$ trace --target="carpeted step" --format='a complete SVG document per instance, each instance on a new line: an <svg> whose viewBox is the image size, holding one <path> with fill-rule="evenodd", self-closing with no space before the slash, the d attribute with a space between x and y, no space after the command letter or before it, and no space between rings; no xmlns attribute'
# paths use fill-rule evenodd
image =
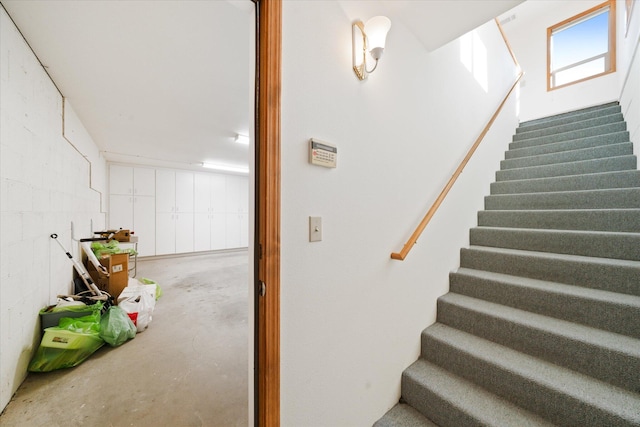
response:
<svg viewBox="0 0 640 427"><path fill-rule="evenodd" d="M634 209L640 207L640 188L624 188L620 189L604 189L592 190L537 193L507 194L485 196L485 210L516 210L521 209L530 210L541 209L545 210L554 209L618 209L625 208Z"/></svg>
<svg viewBox="0 0 640 427"><path fill-rule="evenodd" d="M579 161L629 155L633 155L633 145L630 141L624 143L612 144L596 147L591 147L554 153L504 160L500 162L500 170L521 168Z"/></svg>
<svg viewBox="0 0 640 427"><path fill-rule="evenodd" d="M633 338L562 320L451 292L438 299L438 322L510 348L593 377L600 380L634 392L640 392L640 340Z"/></svg>
<svg viewBox="0 0 640 427"><path fill-rule="evenodd" d="M577 120L562 124L558 124L554 126L545 127L537 129L529 129L525 128L513 135L512 140L514 142L569 132L580 131L589 128L606 125L619 122L623 122L623 116L621 112L609 115L582 120Z"/></svg>
<svg viewBox="0 0 640 427"><path fill-rule="evenodd" d="M614 133L589 137L536 146L510 150L505 152L505 159L510 159L555 153L559 153L578 149L603 146L610 144L626 143L630 141L630 135L628 131L623 131Z"/></svg>
<svg viewBox="0 0 640 427"><path fill-rule="evenodd" d="M619 104L616 100L608 103L593 106L567 112L530 120L522 122L519 127L527 127L541 125L545 125L552 122L558 122L564 120L570 121L575 118L573 117L594 112L597 114L600 112L612 107L619 107Z"/></svg>
<svg viewBox="0 0 640 427"><path fill-rule="evenodd" d="M524 228L476 227L470 230L470 244L474 246L482 246L515 249L562 254L569 254L586 256L640 261L640 233L629 233L594 231L576 230L545 230Z"/></svg>
<svg viewBox="0 0 640 427"><path fill-rule="evenodd" d="M556 177L503 181L495 182L490 184L490 195L563 191L574 191L613 188L623 188L640 187L640 170L628 170L620 171Z"/></svg>
<svg viewBox="0 0 640 427"><path fill-rule="evenodd" d="M525 354L461 331L437 323L423 331L422 338L423 358L436 365L443 367L454 374L460 376L521 407L560 425L637 427L640 423L640 393L635 393ZM460 390L459 399L467 394L464 390Z"/></svg>
<svg viewBox="0 0 640 427"><path fill-rule="evenodd" d="M429 420L414 408L406 404L397 404L380 419L374 423L373 427L439 427Z"/></svg>
<svg viewBox="0 0 640 427"><path fill-rule="evenodd" d="M567 163L527 167L514 169L500 170L496 172L496 181L501 181L531 179L562 176L574 176L583 174L600 173L629 170L635 170L637 165L637 158L634 154L616 157L586 160Z"/></svg>
<svg viewBox="0 0 640 427"><path fill-rule="evenodd" d="M622 121L613 123L590 127L578 130L554 134L514 141L509 144L509 149L517 149L555 143L559 142L572 140L626 131L626 122Z"/></svg>
<svg viewBox="0 0 640 427"><path fill-rule="evenodd" d="M553 424L523 409L452 373L421 358L405 370L402 376L402 395L404 400L441 427L478 427L482 426L489 427L509 426L528 427L549 427Z"/></svg>
<svg viewBox="0 0 640 427"><path fill-rule="evenodd" d="M450 291L515 308L580 324L640 339L640 297L588 288L486 271L460 268L455 272L450 273Z"/></svg>
<svg viewBox="0 0 640 427"><path fill-rule="evenodd" d="M513 275L518 275L524 277L626 294L640 296L640 262L632 261L559 254L509 249L472 246L468 248L462 248L460 255L460 267Z"/></svg>
<svg viewBox="0 0 640 427"><path fill-rule="evenodd" d="M478 212L478 226L525 228L574 230L584 230L640 233L640 208L637 209L591 209L543 210L491 210Z"/></svg>
<svg viewBox="0 0 640 427"><path fill-rule="evenodd" d="M520 133L538 129L570 123L577 121L581 121L608 115L619 113L621 112L621 107L617 102L612 104L607 104L601 107L597 107L590 110L574 112L563 115L549 117L532 122L524 122L516 129L516 133Z"/></svg>

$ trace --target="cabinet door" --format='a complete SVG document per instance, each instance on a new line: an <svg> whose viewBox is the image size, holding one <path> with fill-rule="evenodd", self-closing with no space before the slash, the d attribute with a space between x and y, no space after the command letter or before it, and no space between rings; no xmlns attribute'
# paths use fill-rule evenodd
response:
<svg viewBox="0 0 640 427"><path fill-rule="evenodd" d="M175 252L177 253L194 252L194 213L178 213L174 216L176 217L175 228Z"/></svg>
<svg viewBox="0 0 640 427"><path fill-rule="evenodd" d="M211 199L212 193L210 176L205 174L196 174L194 177L194 212L208 213L211 212Z"/></svg>
<svg viewBox="0 0 640 427"><path fill-rule="evenodd" d="M133 227L134 235L138 237L138 252L140 256L151 256L155 255L156 222L155 205L155 199L150 196L140 196L134 197L133 204L134 218Z"/></svg>
<svg viewBox="0 0 640 427"><path fill-rule="evenodd" d="M176 228L175 214L168 212L166 213L156 213L156 255L175 254Z"/></svg>
<svg viewBox="0 0 640 427"><path fill-rule="evenodd" d="M121 228L125 229L132 229L134 224L133 221L133 197L125 195L110 195L109 201L109 214L108 229L115 229Z"/></svg>
<svg viewBox="0 0 640 427"><path fill-rule="evenodd" d="M248 240L249 234L249 216L246 212L239 215L240 221L240 247L248 247L249 239Z"/></svg>
<svg viewBox="0 0 640 427"><path fill-rule="evenodd" d="M194 251L206 251L211 250L211 214L199 212L194 213Z"/></svg>
<svg viewBox="0 0 640 427"><path fill-rule="evenodd" d="M226 248L237 248L241 247L240 240L240 215L237 213L227 213L226 216Z"/></svg>
<svg viewBox="0 0 640 427"><path fill-rule="evenodd" d="M172 171L160 169L156 171L156 212L175 212L175 196L176 192L175 173Z"/></svg>
<svg viewBox="0 0 640 427"><path fill-rule="evenodd" d="M226 236L226 214L222 213L215 213L211 215L211 249L214 250L227 249Z"/></svg>
<svg viewBox="0 0 640 427"><path fill-rule="evenodd" d="M217 213L227 213L226 204L226 176L217 174L213 174L215 175L211 175L211 182L212 212Z"/></svg>
<svg viewBox="0 0 640 427"><path fill-rule="evenodd" d="M247 177L242 177L240 180L240 213L249 213L249 181Z"/></svg>
<svg viewBox="0 0 640 427"><path fill-rule="evenodd" d="M175 200L176 212L194 212L194 174L189 172L175 172L175 179L176 182L175 187Z"/></svg>
<svg viewBox="0 0 640 427"><path fill-rule="evenodd" d="M240 195L240 177L234 176L227 176L226 181L226 212L231 213L236 213L240 212L241 205L240 200L241 196Z"/></svg>
<svg viewBox="0 0 640 427"><path fill-rule="evenodd" d="M109 170L109 194L115 194L126 195L133 194L133 168L131 167L116 165L110 165Z"/></svg>
<svg viewBox="0 0 640 427"><path fill-rule="evenodd" d="M133 168L134 195L143 196L155 196L155 170L148 168Z"/></svg>

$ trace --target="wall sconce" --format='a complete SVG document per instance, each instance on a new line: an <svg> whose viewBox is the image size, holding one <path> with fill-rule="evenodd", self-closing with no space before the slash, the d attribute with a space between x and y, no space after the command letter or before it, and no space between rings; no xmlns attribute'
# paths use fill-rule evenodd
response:
<svg viewBox="0 0 640 427"><path fill-rule="evenodd" d="M377 16L370 19L364 24L360 21L355 22L352 26L353 67L355 73L359 80L365 80L370 72L371 73L377 68L378 62L384 50L387 34L391 26L391 21L386 16ZM375 64L371 70L367 70L367 55L369 55L375 60Z"/></svg>

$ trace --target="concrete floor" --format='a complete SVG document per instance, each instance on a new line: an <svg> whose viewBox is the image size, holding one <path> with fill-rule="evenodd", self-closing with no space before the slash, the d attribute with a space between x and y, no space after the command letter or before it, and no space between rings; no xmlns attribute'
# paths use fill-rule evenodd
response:
<svg viewBox="0 0 640 427"><path fill-rule="evenodd" d="M30 373L0 417L2 427L19 426L177 426L248 426L248 260L246 251L231 252L138 261L138 278L147 277L158 281L164 293L158 301L148 329L120 347L112 348L106 345L77 367L45 373Z"/></svg>

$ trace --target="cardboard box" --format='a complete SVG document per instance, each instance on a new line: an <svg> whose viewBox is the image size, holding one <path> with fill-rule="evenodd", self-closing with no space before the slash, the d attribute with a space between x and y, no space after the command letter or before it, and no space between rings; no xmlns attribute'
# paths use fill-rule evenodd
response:
<svg viewBox="0 0 640 427"><path fill-rule="evenodd" d="M100 234L103 238L107 239L110 235L111 238L120 242L129 242L131 238L131 234L130 230L126 229L121 229L117 230L108 230L104 232L100 232L95 234Z"/></svg>
<svg viewBox="0 0 640 427"><path fill-rule="evenodd" d="M99 259L100 263L109 271L109 277L103 273L98 271L89 261L87 264L87 271L98 288L107 292L116 300L122 291L128 284L128 265L129 253L122 253L118 254L107 255Z"/></svg>

